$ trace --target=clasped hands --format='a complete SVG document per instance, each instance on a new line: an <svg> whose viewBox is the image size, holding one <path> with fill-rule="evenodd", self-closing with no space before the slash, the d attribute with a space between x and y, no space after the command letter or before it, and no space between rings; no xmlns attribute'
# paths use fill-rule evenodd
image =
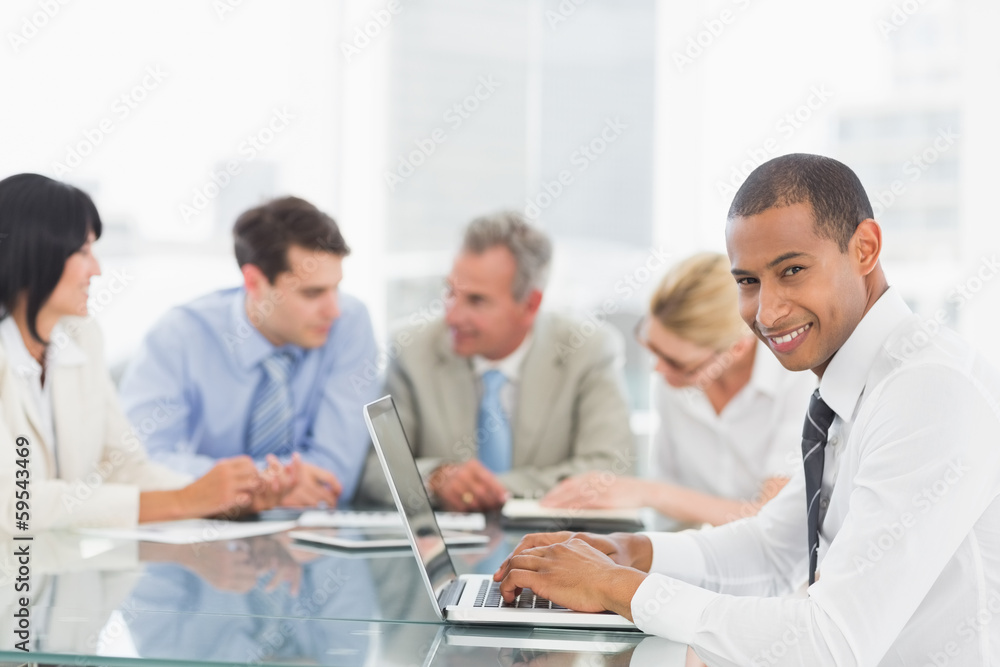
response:
<svg viewBox="0 0 1000 667"><path fill-rule="evenodd" d="M563 531L526 535L494 574L494 580L500 582L500 591L505 601L510 602L525 588L531 589L534 593L573 610L589 612L613 611L632 621L631 600L636 590L646 577L652 561L652 544L645 535L626 533L615 533L608 535Z"/></svg>
<svg viewBox="0 0 1000 667"><path fill-rule="evenodd" d="M335 506L342 487L332 473L302 461L296 452L288 464L282 464L274 455L267 455L267 468L258 469L251 457L241 456L220 460L202 477L181 490L184 504L202 515L221 515L231 518L245 514L256 513L278 506L297 507L317 506L323 503L331 507Z"/></svg>

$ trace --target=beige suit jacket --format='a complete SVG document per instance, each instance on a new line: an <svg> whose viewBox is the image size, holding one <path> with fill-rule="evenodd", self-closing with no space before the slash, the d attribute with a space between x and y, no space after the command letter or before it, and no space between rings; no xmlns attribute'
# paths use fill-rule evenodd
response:
<svg viewBox="0 0 1000 667"><path fill-rule="evenodd" d="M129 425L120 408L115 390L104 361L102 338L95 322L82 318L65 318L60 322L67 338L53 337L52 345L76 344L82 352L83 361L72 365L55 365L47 370L47 382L51 382L53 420L59 446L43 441L39 417L32 401L23 396L15 369L9 364L7 351L0 344L0 451L4 452L0 472L0 530L15 532L16 491L24 490L15 484L19 480L15 441L22 435L29 441L28 485L31 531L68 527L128 527L138 522L140 490L179 488L191 479L148 461L139 436ZM54 452L58 453L58 480Z"/></svg>
<svg viewBox="0 0 1000 667"><path fill-rule="evenodd" d="M543 314L536 320L532 341L521 370L517 403L511 422L513 441L512 470L499 476L501 481L515 495L535 496L548 490L560 479L589 470L610 470L627 475L634 467L634 450L622 375L623 347L620 336L609 328L550 314ZM445 462L461 462L478 456L475 436L480 390L471 361L452 352L446 326L441 320L403 330L393 338L401 351L389 366L385 391L392 396L423 475ZM371 451L363 480L364 499L392 504L379 462Z"/></svg>

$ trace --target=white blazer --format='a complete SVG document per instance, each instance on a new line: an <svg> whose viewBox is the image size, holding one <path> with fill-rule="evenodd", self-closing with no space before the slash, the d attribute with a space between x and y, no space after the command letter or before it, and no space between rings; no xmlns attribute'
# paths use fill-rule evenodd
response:
<svg viewBox="0 0 1000 667"><path fill-rule="evenodd" d="M23 531L16 530L17 492L24 491L16 482L26 479L18 462L16 439L23 436L29 441L28 472L29 531L71 527L129 527L138 523L140 491L180 488L191 479L149 461L138 433L128 423L119 406L117 395L104 361L102 336L96 324L89 318L66 317L59 322L63 334L53 336L51 343L73 351L74 364L54 364L48 371L46 382L51 383L52 419L58 444L44 441L42 423L32 400L25 396L5 348L0 341L0 526L0 530L16 534Z"/></svg>

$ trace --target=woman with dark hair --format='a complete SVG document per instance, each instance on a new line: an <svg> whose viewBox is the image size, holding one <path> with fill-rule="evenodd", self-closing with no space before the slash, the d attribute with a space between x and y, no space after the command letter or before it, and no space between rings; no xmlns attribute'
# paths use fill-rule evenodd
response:
<svg viewBox="0 0 1000 667"><path fill-rule="evenodd" d="M122 414L111 379L105 367L101 334L93 321L86 317L89 282L101 271L91 248L102 232L102 221L89 195L74 187L36 174L19 174L0 181L0 449L3 459L0 463L0 526L12 533L20 520L28 521L32 530L88 526L128 526L144 522L256 511L274 506L295 482L297 463L284 468L273 458L267 471L259 471L248 456L223 460L196 482L147 460L141 441Z"/></svg>

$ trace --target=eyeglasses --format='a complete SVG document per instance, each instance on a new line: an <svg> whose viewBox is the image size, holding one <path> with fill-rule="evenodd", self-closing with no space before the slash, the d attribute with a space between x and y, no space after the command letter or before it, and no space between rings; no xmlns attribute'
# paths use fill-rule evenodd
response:
<svg viewBox="0 0 1000 667"><path fill-rule="evenodd" d="M645 333L649 321L648 316L643 316L637 323L633 333L637 342L660 360L673 371L686 377L692 377L696 375L717 358L722 352L714 351L704 360L695 364L683 364L666 355L654 347L649 341Z"/></svg>

